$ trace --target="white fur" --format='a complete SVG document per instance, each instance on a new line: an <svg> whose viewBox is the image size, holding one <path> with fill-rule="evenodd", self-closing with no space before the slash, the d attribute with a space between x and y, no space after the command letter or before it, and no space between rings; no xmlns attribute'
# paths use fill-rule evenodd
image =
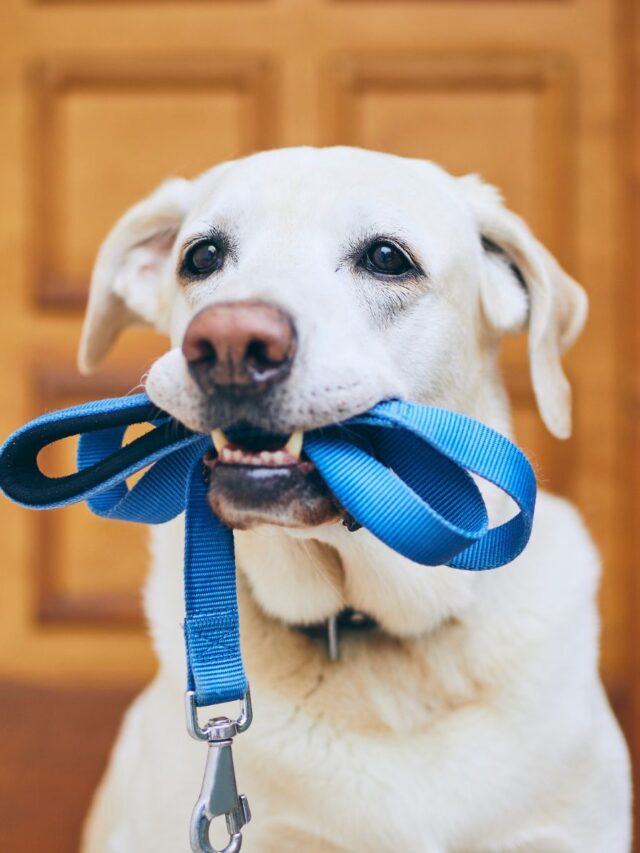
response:
<svg viewBox="0 0 640 853"><path fill-rule="evenodd" d="M597 556L577 512L561 498L540 494L532 539L522 556L505 568L479 574L415 566L380 544L365 529L352 534L337 524L297 532L270 525L236 534L243 650L257 714L252 729L236 741L236 761L241 790L248 794L255 818L245 831L247 851L474 853L626 853L630 848L630 784L627 751L598 677ZM265 153L214 169L193 181L170 181L117 224L98 256L80 361L89 368L105 353L120 328L135 316L170 334L174 348L153 366L146 386L154 401L194 428L211 427L178 348L189 318L206 303L247 298L271 300L290 312L298 329L300 349L277 415L283 431L343 419L384 397L398 396L464 411L509 435L508 405L495 361L501 335L529 326L533 382L543 418L556 435L569 435L571 401L558 356L576 337L585 318L585 296L492 190L475 178L454 179L432 164L351 149L294 149ZM180 519L153 531L147 611L160 663L159 673L128 713L85 834L84 853L186 852L189 815L200 785L206 751L184 733L181 569L183 529ZM368 232L402 236L429 275L427 282L401 292L356 273L340 260L348 243ZM181 243L210 223L223 224L238 238L238 260L209 282L180 289L174 271ZM321 647L286 624L319 621L347 604L375 616L386 633L356 636L343 643L341 662L329 664ZM486 488L492 516L497 522L509 512L507 502ZM527 295L509 269L510 258L526 278ZM480 233L506 254L483 252Z"/></svg>

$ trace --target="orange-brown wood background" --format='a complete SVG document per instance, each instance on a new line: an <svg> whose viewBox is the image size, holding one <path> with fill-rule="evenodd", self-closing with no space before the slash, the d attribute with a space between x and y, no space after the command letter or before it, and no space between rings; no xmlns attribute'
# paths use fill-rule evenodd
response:
<svg viewBox="0 0 640 853"><path fill-rule="evenodd" d="M640 597L637 569L640 475L640 355L634 330L638 321L640 127L638 92L640 25L633 0L128 0L4 0L0 9L0 199L0 434L46 409L134 387L163 343L147 331L129 332L95 379L80 379L75 370L75 351L92 260L106 230L123 210L169 174L191 175L219 161L259 149L283 145L348 143L437 160L455 173L476 171L495 183L590 294L590 326L567 362L576 397L574 438L566 444L546 436L534 409L522 343L508 347L505 356L520 443L535 458L543 484L572 498L583 511L604 560L602 666L605 683L636 758L640 757L640 661L636 626ZM94 519L82 507L36 515L1 502L0 509L1 575L0 618L0 843L4 851L76 851L80 821L127 699L153 673L153 657L141 617L140 594L146 563L144 530ZM73 448L64 446L47 454L52 472L71 463Z"/></svg>

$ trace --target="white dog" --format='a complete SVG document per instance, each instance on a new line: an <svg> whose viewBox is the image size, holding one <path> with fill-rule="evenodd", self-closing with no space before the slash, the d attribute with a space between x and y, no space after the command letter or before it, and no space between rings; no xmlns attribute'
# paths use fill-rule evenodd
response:
<svg viewBox="0 0 640 853"><path fill-rule="evenodd" d="M154 402L193 429L207 432L247 420L260 429L251 446L233 451L222 432L215 433L221 461L211 464L211 502L219 516L236 529L242 645L256 711L254 726L235 743L239 788L248 795L254 818L244 832L248 851L466 853L557 852L624 853L630 849L630 780L626 748L598 676L597 554L575 509L555 496L540 494L532 539L521 557L502 569L478 573L415 566L362 530L351 531L309 463L299 461L299 432L344 419L394 396L453 409L510 434L509 407L496 362L501 336L528 328L532 380L543 421L556 437L570 434L570 392L559 357L577 336L586 317L586 295L501 201L497 192L473 176L455 179L431 163L349 148L300 148L264 153L217 167L193 180L171 179L120 219L97 256L79 363L87 371L101 359L125 324L143 321L169 336L174 347L153 365L145 385ZM160 664L158 675L129 711L85 834L85 853L179 853L188 849L188 820L200 787L207 749L187 738L183 721L182 520L153 531L153 565L145 600ZM348 606L371 616L378 628L343 635L339 662L329 662L322 641L295 627L322 623ZM510 515L510 504L486 489L493 522Z"/></svg>

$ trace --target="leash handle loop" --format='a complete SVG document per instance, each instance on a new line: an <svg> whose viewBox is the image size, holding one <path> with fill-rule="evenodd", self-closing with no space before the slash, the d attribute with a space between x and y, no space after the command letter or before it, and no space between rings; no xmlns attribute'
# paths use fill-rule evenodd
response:
<svg viewBox="0 0 640 853"><path fill-rule="evenodd" d="M525 455L505 437L486 426L463 415L446 410L395 400L381 403L365 414L354 417L341 426L311 434L305 439L304 448L339 501L356 520L391 548L414 562L427 565L445 564L460 569L483 570L497 567L515 559L525 546L530 536L536 497L535 476ZM487 507L469 471L501 488L517 505L519 512L503 525L488 529Z"/></svg>
<svg viewBox="0 0 640 853"><path fill-rule="evenodd" d="M364 421L386 420L391 427L405 429L420 437L446 456L454 463L490 482L507 494L518 507L519 512L507 522L486 531L471 544L445 563L454 568L480 570L495 568L511 561L521 553L528 541L532 527L536 497L536 480L530 463L522 451L506 437L480 422L458 413L435 407L417 406L401 400L382 402L370 412L360 417Z"/></svg>
<svg viewBox="0 0 640 853"><path fill-rule="evenodd" d="M124 397L98 400L43 415L25 425L8 438L0 450L0 485L7 496L19 504L36 509L47 509L65 506L89 498L122 481L132 474L185 444L203 439L174 421L151 402L145 393ZM38 455L43 448L60 440L80 435L80 454L77 471L60 477L48 477L38 467ZM155 428L123 447L122 441L128 425L152 422Z"/></svg>

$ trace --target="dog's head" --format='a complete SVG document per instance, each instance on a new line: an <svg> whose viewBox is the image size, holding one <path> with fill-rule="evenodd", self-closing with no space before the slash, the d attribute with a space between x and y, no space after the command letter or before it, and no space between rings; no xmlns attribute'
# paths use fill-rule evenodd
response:
<svg viewBox="0 0 640 853"><path fill-rule="evenodd" d="M310 463L300 457L300 432L348 418L384 398L397 397L457 409L506 429L507 415L495 365L500 336L528 328L532 380L542 417L553 434L564 438L570 433L570 392L559 358L581 330L587 310L584 293L530 233L522 221L503 206L497 192L473 176L455 179L431 163L349 148L302 148L263 153L217 167L193 180L171 179L123 216L106 240L96 262L80 354L81 368L90 371L105 354L123 327L135 321L150 324L170 336L174 348L153 365L145 385L153 402L193 429L213 433L219 457L209 460L212 503L222 519L241 529L268 522L289 527L311 527L339 519L339 511Z"/></svg>

